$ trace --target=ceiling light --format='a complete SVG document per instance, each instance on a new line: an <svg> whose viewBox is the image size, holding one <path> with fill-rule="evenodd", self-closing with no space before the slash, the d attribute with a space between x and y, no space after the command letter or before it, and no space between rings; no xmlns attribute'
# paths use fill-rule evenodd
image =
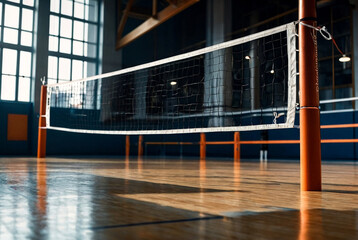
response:
<svg viewBox="0 0 358 240"><path fill-rule="evenodd" d="M349 62L351 60L350 57L345 56L347 55L341 55L343 56L339 58L339 61L342 62Z"/></svg>

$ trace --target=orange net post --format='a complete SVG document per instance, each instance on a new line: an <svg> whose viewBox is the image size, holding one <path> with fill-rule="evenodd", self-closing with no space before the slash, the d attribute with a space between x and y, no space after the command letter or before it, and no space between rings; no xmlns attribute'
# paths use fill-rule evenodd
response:
<svg viewBox="0 0 358 240"><path fill-rule="evenodd" d="M318 65L317 58L317 44L316 31L313 29L299 24L299 75L300 97L300 153L301 187L301 191L321 191L321 147L320 124L319 99ZM316 26L317 22L316 15L316 0L299 0L299 21L308 25Z"/></svg>
<svg viewBox="0 0 358 240"><path fill-rule="evenodd" d="M130 153L130 136L128 135L127 134L126 139L125 152L125 156L128 157L129 157Z"/></svg>
<svg viewBox="0 0 358 240"><path fill-rule="evenodd" d="M138 157L144 156L143 155L143 136L141 135L139 135L138 142Z"/></svg>
<svg viewBox="0 0 358 240"><path fill-rule="evenodd" d="M235 132L234 135L234 160L240 160L240 134L239 132Z"/></svg>
<svg viewBox="0 0 358 240"><path fill-rule="evenodd" d="M201 133L200 136L200 159L205 159L206 157L206 137L205 133Z"/></svg>
<svg viewBox="0 0 358 240"><path fill-rule="evenodd" d="M42 158L46 157L46 127L46 116L45 118L46 112L46 108L47 90L47 86L43 85L42 84L41 90L40 109L39 116L40 114L39 120L38 137L38 141L37 158Z"/></svg>

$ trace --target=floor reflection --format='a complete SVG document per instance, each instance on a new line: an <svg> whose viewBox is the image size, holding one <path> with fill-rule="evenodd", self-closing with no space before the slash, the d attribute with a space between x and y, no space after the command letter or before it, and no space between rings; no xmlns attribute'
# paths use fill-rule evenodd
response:
<svg viewBox="0 0 358 240"><path fill-rule="evenodd" d="M134 159L131 163L129 159L81 160L72 160L50 159L43 160L25 159L6 161L0 158L0 239L164 239L297 239L358 239L358 201L355 169L350 166L343 167L334 172L329 165L326 174L324 192L304 192L300 194L299 187L299 164L269 163L270 167L262 174L259 162L220 161L158 160Z"/></svg>
<svg viewBox="0 0 358 240"><path fill-rule="evenodd" d="M199 162L199 172L200 186L204 186L206 179L207 170L206 165L206 160L204 159L200 159Z"/></svg>
<svg viewBox="0 0 358 240"><path fill-rule="evenodd" d="M323 239L322 218L321 210L322 206L322 192L311 192L305 191L307 192L301 192L300 199L300 223L299 240L317 239L318 240Z"/></svg>
<svg viewBox="0 0 358 240"><path fill-rule="evenodd" d="M125 171L127 175L130 171L130 159L131 158L127 157L125 159Z"/></svg>
<svg viewBox="0 0 358 240"><path fill-rule="evenodd" d="M47 176L46 171L46 163L44 159L38 159L37 164L37 207L40 214L42 216L46 215L47 201L47 185L46 180Z"/></svg>
<svg viewBox="0 0 358 240"><path fill-rule="evenodd" d="M234 185L235 187L239 187L240 183L240 160L238 159L236 159L232 162L234 163L233 165L234 181Z"/></svg>
<svg viewBox="0 0 358 240"><path fill-rule="evenodd" d="M267 169L268 161L266 160L260 160L260 170L261 174L262 174L266 173Z"/></svg>
<svg viewBox="0 0 358 240"><path fill-rule="evenodd" d="M143 158L139 156L137 159L137 170L139 174L141 174L143 170Z"/></svg>

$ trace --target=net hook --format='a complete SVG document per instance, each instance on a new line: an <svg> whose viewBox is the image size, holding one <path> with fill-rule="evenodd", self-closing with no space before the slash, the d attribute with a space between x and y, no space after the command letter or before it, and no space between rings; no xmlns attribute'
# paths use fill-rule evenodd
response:
<svg viewBox="0 0 358 240"><path fill-rule="evenodd" d="M274 117L273 122L273 124L277 124L277 119L284 115L284 113L281 113L277 114L277 112L273 112Z"/></svg>
<svg viewBox="0 0 358 240"><path fill-rule="evenodd" d="M331 35L328 31L325 26L322 27L317 29L320 29L318 30L324 39L325 38L327 40L332 40L332 36Z"/></svg>
<svg viewBox="0 0 358 240"><path fill-rule="evenodd" d="M316 27L312 25L307 24L300 21L299 24L303 25L304 26L315 30L321 34L324 39L328 40L332 40L332 38L331 34L330 34L325 26L320 27Z"/></svg>

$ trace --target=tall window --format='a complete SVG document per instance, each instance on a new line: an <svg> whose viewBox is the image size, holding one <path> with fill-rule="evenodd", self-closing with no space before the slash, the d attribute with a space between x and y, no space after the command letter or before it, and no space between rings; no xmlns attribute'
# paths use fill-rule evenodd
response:
<svg viewBox="0 0 358 240"><path fill-rule="evenodd" d="M30 102L30 98L32 71L33 40L34 18L34 0L0 0L0 74L0 100Z"/></svg>
<svg viewBox="0 0 358 240"><path fill-rule="evenodd" d="M99 23L99 5L98 0L51 0L50 10L49 43L48 74L48 82L53 83L65 81L70 81L97 74L98 62Z"/></svg>
<svg viewBox="0 0 358 240"><path fill-rule="evenodd" d="M335 48L332 41L327 41L318 35L318 47L319 69L320 97L321 100L353 97L353 90L352 61L343 63L338 60L342 56ZM351 31L352 27L351 6L344 1L335 5L318 9L318 14L319 24L326 26L329 31L334 37L339 47L345 54L353 59L351 46L352 40L352 35ZM342 103L322 104L322 110L352 109L352 102L340 102Z"/></svg>

